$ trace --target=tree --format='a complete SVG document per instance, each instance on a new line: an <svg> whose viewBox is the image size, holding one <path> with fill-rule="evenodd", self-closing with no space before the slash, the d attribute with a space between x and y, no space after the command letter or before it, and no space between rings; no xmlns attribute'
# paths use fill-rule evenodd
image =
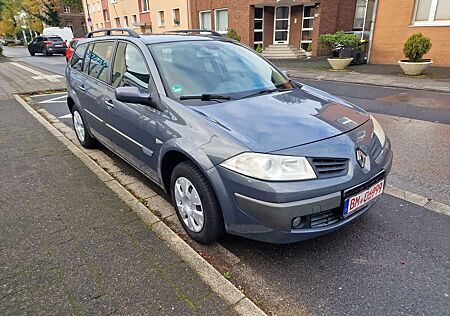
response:
<svg viewBox="0 0 450 316"><path fill-rule="evenodd" d="M52 0L35 1L25 0L22 3L22 7L24 11L25 11L31 16L41 21L49 26L60 26L59 14L58 10L60 5L56 1Z"/></svg>

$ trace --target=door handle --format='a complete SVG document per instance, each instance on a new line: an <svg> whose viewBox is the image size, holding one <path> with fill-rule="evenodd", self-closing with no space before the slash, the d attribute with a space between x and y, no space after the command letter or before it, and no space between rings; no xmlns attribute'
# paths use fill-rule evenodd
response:
<svg viewBox="0 0 450 316"><path fill-rule="evenodd" d="M114 104L113 104L112 100L109 100L105 101L105 102L108 108L114 108Z"/></svg>
<svg viewBox="0 0 450 316"><path fill-rule="evenodd" d="M84 92L86 91L86 88L85 87L81 85L80 87L79 85L79 89Z"/></svg>

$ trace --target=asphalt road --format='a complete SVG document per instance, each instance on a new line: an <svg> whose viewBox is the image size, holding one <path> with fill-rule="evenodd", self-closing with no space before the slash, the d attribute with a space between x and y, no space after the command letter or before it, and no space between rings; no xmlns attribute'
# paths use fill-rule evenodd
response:
<svg viewBox="0 0 450 316"><path fill-rule="evenodd" d="M26 47L19 47L3 46L3 55L9 58L14 61L20 61L33 66L53 72L60 75L64 75L65 70L66 66L66 61L64 56L58 55L49 56L45 56L38 54L31 57Z"/></svg>

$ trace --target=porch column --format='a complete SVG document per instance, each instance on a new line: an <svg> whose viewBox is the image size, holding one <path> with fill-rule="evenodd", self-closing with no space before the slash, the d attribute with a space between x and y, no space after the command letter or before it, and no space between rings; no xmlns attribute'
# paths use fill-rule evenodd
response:
<svg viewBox="0 0 450 316"><path fill-rule="evenodd" d="M299 5L296 5L291 7L290 27L289 34L289 45L291 45L296 48L300 48L301 35L302 25L303 10L303 6Z"/></svg>

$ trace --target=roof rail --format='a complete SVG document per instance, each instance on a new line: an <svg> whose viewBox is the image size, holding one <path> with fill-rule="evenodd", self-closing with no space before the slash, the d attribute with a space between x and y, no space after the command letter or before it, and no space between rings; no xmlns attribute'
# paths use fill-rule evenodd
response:
<svg viewBox="0 0 450 316"><path fill-rule="evenodd" d="M165 33L209 33L214 36L222 37L222 34L219 33L215 31L203 29L191 29L187 30L181 30L169 31Z"/></svg>
<svg viewBox="0 0 450 316"><path fill-rule="evenodd" d="M104 33L103 36L110 36L114 34L110 34L115 31L120 32L127 32L129 37L139 38L140 36L137 32L131 29L127 28L110 28L106 29L102 29L94 31L88 32L85 37L87 38L91 38L96 33Z"/></svg>

